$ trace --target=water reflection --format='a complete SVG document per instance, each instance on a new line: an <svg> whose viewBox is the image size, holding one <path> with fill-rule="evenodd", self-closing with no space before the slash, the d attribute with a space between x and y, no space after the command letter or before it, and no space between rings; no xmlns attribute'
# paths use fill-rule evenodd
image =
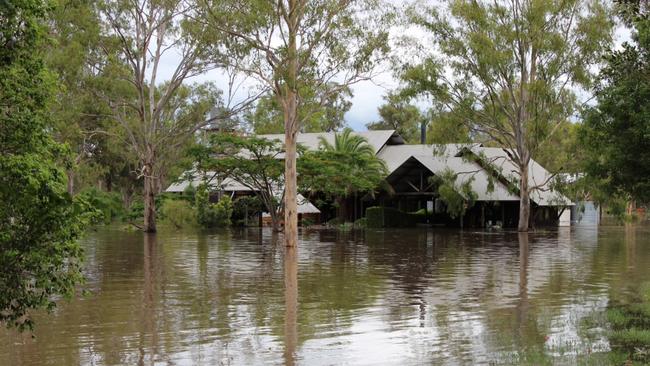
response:
<svg viewBox="0 0 650 366"><path fill-rule="evenodd" d="M517 339L522 347L521 341L527 338L526 326L528 315L528 272L529 250L529 233L518 233L519 255L519 290L516 308L517 330L518 335Z"/></svg>
<svg viewBox="0 0 650 366"><path fill-rule="evenodd" d="M150 235L123 232L110 228L100 229L85 240L89 296L63 304L50 316L37 315L36 338L0 330L0 365L234 364L294 364L317 365L342 364L466 364L575 363L578 357L607 350L607 342L598 326L585 326L585 319L602 311L612 297L629 290L631 285L650 275L650 229L632 226L597 230L590 228L530 233L432 230L320 231L302 233L299 249L285 249L276 233L258 229L211 232L173 232Z"/></svg>
<svg viewBox="0 0 650 366"><path fill-rule="evenodd" d="M284 343L285 349L284 351L285 365L295 365L296 349L298 342L297 316L298 310L298 259L296 247L285 247L284 264L284 285L285 307L285 315L284 319L285 325Z"/></svg>

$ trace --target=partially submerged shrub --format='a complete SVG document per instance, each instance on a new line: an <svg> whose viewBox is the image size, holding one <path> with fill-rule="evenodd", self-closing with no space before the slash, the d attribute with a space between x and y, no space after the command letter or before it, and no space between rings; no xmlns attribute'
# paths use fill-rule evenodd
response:
<svg viewBox="0 0 650 366"><path fill-rule="evenodd" d="M300 221L301 226L306 227L307 227L311 226L315 224L314 220L308 217L304 217L306 218L302 218L301 223Z"/></svg>
<svg viewBox="0 0 650 366"><path fill-rule="evenodd" d="M108 224L112 221L118 218L124 217L126 214L120 195L115 192L107 192L93 187L84 190L78 194L79 197L89 204L101 214L96 217L96 222Z"/></svg>
<svg viewBox="0 0 650 366"><path fill-rule="evenodd" d="M162 219L177 228L191 227L196 225L196 215L194 210L188 202L184 200L167 200L162 203L161 211Z"/></svg>
<svg viewBox="0 0 650 366"><path fill-rule="evenodd" d="M359 228L363 228L367 227L367 218L364 217L359 219L354 222L354 227Z"/></svg>
<svg viewBox="0 0 650 366"><path fill-rule="evenodd" d="M257 219L259 214L263 211L263 205L259 198L255 196L244 196L233 201L233 215L232 220L235 225L245 226L250 225L257 226L259 223Z"/></svg>
<svg viewBox="0 0 650 366"><path fill-rule="evenodd" d="M215 205L209 201L209 193L205 185L201 185L197 188L195 198L196 200L197 220L200 225L208 228L229 226L231 223L231 218L233 211L233 204L231 198L228 196L223 196Z"/></svg>

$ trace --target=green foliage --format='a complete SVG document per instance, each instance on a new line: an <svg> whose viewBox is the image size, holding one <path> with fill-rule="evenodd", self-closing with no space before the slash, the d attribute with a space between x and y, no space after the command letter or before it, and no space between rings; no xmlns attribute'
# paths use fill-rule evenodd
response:
<svg viewBox="0 0 650 366"><path fill-rule="evenodd" d="M387 27L388 20L377 2L365 0L349 0L343 5L337 0L294 2L262 2L255 0L241 0L233 7L227 2L211 0L206 0L199 3L207 16L209 32L201 32L202 36L217 43L225 39L227 44L226 48L213 47L214 57L249 75L253 74L274 96L263 98L263 104L268 108L256 108L264 118L253 117L253 121L263 121L262 126L275 126L262 132L281 132L288 121L284 120L284 113L292 109L286 102L290 100L296 114L296 130L332 130L341 127L344 113L350 107L346 99L350 94L349 85L368 76L377 62L387 53L389 45ZM281 111L283 123L278 127L279 117L277 111ZM283 38L285 42L276 42L278 37ZM293 43L287 41L291 38L299 41Z"/></svg>
<svg viewBox="0 0 650 366"><path fill-rule="evenodd" d="M277 140L272 140L251 136L246 137L227 134L213 134L205 146L197 146L191 151L197 161L198 169L206 176L210 171L213 175L210 179L217 181L227 178L231 179L252 190L265 207L268 212L280 213L282 205L277 196L277 191L284 186L284 162L280 157L284 152L284 148L281 142ZM272 214L272 219L278 216Z"/></svg>
<svg viewBox="0 0 650 366"><path fill-rule="evenodd" d="M303 218L302 219L300 223L302 225L300 226L307 227L314 225L314 221L312 219L305 217Z"/></svg>
<svg viewBox="0 0 650 366"><path fill-rule="evenodd" d="M214 206L214 221L216 226L220 227L231 226L231 219L233 211L233 206L232 201L230 197L225 194Z"/></svg>
<svg viewBox="0 0 650 366"><path fill-rule="evenodd" d="M357 219L354 223L354 227L357 228L366 228L368 225L368 221L366 217L364 217Z"/></svg>
<svg viewBox="0 0 650 366"><path fill-rule="evenodd" d="M222 196L216 204L211 203L209 199L209 193L206 184L201 184L197 189L195 197L196 201L195 205L197 218L197 221L201 226L209 228L230 226L231 222L231 218L233 211L233 206L231 198L226 195Z"/></svg>
<svg viewBox="0 0 650 366"><path fill-rule="evenodd" d="M444 6L435 5L424 9L418 4L411 6L410 13L413 23L426 31L430 37L420 37L433 44L423 44L423 49L433 50L416 65L402 65L401 77L405 85L400 94L405 96L426 97L452 114L453 119L464 124L473 140L508 149L508 158L517 169L520 176L528 175L530 161L548 146L553 137L581 106L577 90L590 87L596 65L611 43L613 24L609 3L584 0L555 1L451 0ZM524 179L519 181L521 196L528 195L534 188ZM519 230L527 230L528 210L522 209ZM458 207L452 211L459 215L462 210ZM530 200L523 200L522 205L529 206Z"/></svg>
<svg viewBox="0 0 650 366"><path fill-rule="evenodd" d="M427 143L432 144L465 143L471 143L470 130L462 119L462 114L458 111L446 111L443 106L437 108L431 108L428 113L428 118L429 120L427 132Z"/></svg>
<svg viewBox="0 0 650 366"><path fill-rule="evenodd" d="M322 95L325 90L314 90L310 88L303 90L303 98L307 98L301 102L305 105L298 112L302 122L300 132L325 132L336 131L345 125L344 115L351 108L351 103L348 99L353 95L349 87L343 88L330 95ZM245 115L245 119L255 134L273 134L284 133L284 118L282 109L273 95L265 95L258 100L253 110Z"/></svg>
<svg viewBox="0 0 650 366"><path fill-rule="evenodd" d="M138 199L133 202L132 202L130 207L125 217L126 220L130 222L134 222L142 220L144 213L144 204L142 200Z"/></svg>
<svg viewBox="0 0 650 366"><path fill-rule="evenodd" d="M614 352L626 355L628 360L639 362L643 364L650 363L650 282L645 282L636 290L638 290L630 301L624 302L614 301L607 311L607 319L611 326L612 330L609 335L609 341Z"/></svg>
<svg viewBox="0 0 650 366"><path fill-rule="evenodd" d="M106 224L110 223L114 220L124 217L126 213L124 209L122 200L118 192L107 192L93 187L84 190L77 195L87 202L96 210L101 214L97 219Z"/></svg>
<svg viewBox="0 0 650 366"><path fill-rule="evenodd" d="M52 310L61 296L69 297L73 294L75 285L83 279L81 271L82 251L77 241L92 217L88 203L81 197L74 199L66 192L66 178L57 161L67 160L66 149L52 140L48 108L53 90L53 78L43 65L42 56L44 33L43 26L47 8L43 1L36 0L0 1L0 322L21 330L33 328L30 312L36 309Z"/></svg>
<svg viewBox="0 0 650 366"><path fill-rule="evenodd" d="M257 226L258 224L257 217L263 210L264 205L257 196L242 196L233 201L233 220L235 225L246 226L244 225Z"/></svg>
<svg viewBox="0 0 650 366"><path fill-rule="evenodd" d="M645 13L629 18L634 34L632 43L625 43L620 50L612 51L606 58L606 66L600 70L599 84L595 87L595 95L599 104L585 112L584 121L579 130L579 140L585 151L585 163L584 170L591 179L591 183L605 192L605 198L612 196L626 197L644 202L650 201L650 150L647 145L650 140L650 21Z"/></svg>
<svg viewBox="0 0 650 366"><path fill-rule="evenodd" d="M198 24L198 5L194 3L146 0L141 2L118 0L94 2L100 31L97 48L103 52L96 52L89 66L96 76L92 81L91 91L109 107L106 112L112 122L106 135L114 136L133 156L142 188L142 198L145 206L143 231L156 232L156 211L153 207L160 186L165 184L165 177L181 174L174 169L183 161L185 149L192 144L198 130L206 126L231 117L232 112L222 104L221 92L214 83L191 83L188 79L213 68L218 59L210 53L211 47L204 42L209 36L202 25ZM167 62L173 71L167 74L169 79L162 79L162 62ZM210 119L206 120L209 111Z"/></svg>
<svg viewBox="0 0 650 366"><path fill-rule="evenodd" d="M169 199L164 201L161 207L161 216L163 220L171 224L177 229L191 227L195 226L197 223L197 215L190 203L185 200L179 200Z"/></svg>
<svg viewBox="0 0 650 366"><path fill-rule="evenodd" d="M334 227L336 227L344 224L345 222L342 218L338 217L334 217L336 218L333 218L328 221L327 222L327 226Z"/></svg>
<svg viewBox="0 0 650 366"><path fill-rule="evenodd" d="M452 0L444 7L413 7L410 14L413 22L430 33L435 44L428 48L437 50L417 65L406 65L402 75L406 85L401 94L429 96L434 101L453 113L454 118L482 137L506 147L514 148L519 143L534 155L538 147L557 131L555 127L569 118L577 106L575 94L566 87L566 79L578 86L589 87L592 74L590 67L610 45L613 22L606 4L577 0L561 2L543 1L531 2ZM524 140L517 141L515 134L524 132ZM525 107L525 113L513 113Z"/></svg>
<svg viewBox="0 0 650 366"><path fill-rule="evenodd" d="M321 192L331 197L345 197L355 192L373 192L383 180L387 174L385 163L375 155L373 148L363 137L353 134L352 130L346 128L343 132L335 134L333 144L321 138L319 151L309 151L302 154L298 162L299 178L299 186L306 191Z"/></svg>
<svg viewBox="0 0 650 366"><path fill-rule="evenodd" d="M366 214L365 216L366 220L366 224L368 228L380 228L384 227L383 208L381 207L368 207L366 210Z"/></svg>
<svg viewBox="0 0 650 366"><path fill-rule="evenodd" d="M378 108L379 115L381 119L377 121L365 125L370 130L385 130L389 129L396 130L404 139L408 143L414 144L420 142L420 125L425 122L425 118L417 107L408 103L397 95L392 94L384 98L387 102Z"/></svg>
<svg viewBox="0 0 650 366"><path fill-rule="evenodd" d="M475 180L473 176L466 180L460 184L457 183L458 176L451 170L447 170L441 174L431 177L438 187L438 193L441 200L445 203L447 212L452 218L461 217L464 215L468 208L472 207L476 201L477 195L471 188L471 183Z"/></svg>

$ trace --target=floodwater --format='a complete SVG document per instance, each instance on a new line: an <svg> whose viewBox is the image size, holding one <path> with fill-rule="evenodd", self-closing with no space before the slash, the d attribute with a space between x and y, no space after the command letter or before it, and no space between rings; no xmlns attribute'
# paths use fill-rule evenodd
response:
<svg viewBox="0 0 650 366"><path fill-rule="evenodd" d="M511 232L451 231L432 229L301 232L298 251L284 249L282 238L265 229L244 229L210 233L184 232L162 232L154 236L107 227L90 233L84 238L87 283L81 287L88 293L61 304L52 314L37 313L34 336L0 329L0 365L295 365L528 364L567 364L597 361L609 348L604 327L597 321L613 296L619 296L650 277L650 229L646 227L567 228L524 235Z"/></svg>

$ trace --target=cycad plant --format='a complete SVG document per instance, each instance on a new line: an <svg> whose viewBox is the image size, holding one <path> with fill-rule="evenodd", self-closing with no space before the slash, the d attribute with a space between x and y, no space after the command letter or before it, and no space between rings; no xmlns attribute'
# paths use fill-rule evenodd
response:
<svg viewBox="0 0 650 366"><path fill-rule="evenodd" d="M361 192L374 192L386 176L387 170L384 162L377 157L373 148L364 137L354 134L351 129L347 128L341 132L335 134L333 144L324 138L320 138L318 151L305 154L301 159L303 163L302 176L303 188L307 186L308 190L322 192L335 198L339 208L338 216L342 219L346 220L345 200L353 194Z"/></svg>
<svg viewBox="0 0 650 366"><path fill-rule="evenodd" d="M367 139L359 135L354 135L351 128L346 128L340 133L334 133L334 144L332 144L322 136L319 137L319 146L321 150L333 152L366 155L375 157L375 152L372 146L368 143Z"/></svg>

